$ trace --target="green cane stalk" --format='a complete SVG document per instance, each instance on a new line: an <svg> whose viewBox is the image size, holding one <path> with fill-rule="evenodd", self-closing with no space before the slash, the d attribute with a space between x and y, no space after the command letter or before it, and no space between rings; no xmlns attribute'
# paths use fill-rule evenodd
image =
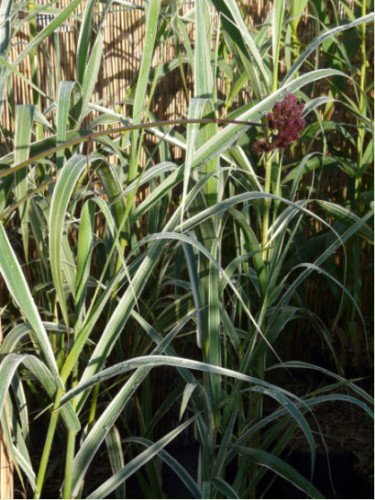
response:
<svg viewBox="0 0 375 500"><path fill-rule="evenodd" d="M34 105L38 107L39 111L41 109L40 102L40 94L35 87L40 88L40 83L38 67L38 55L37 48L35 48L29 53L29 58L31 73L31 80L35 86L33 89L33 101ZM30 37L30 42L37 36L37 32L35 10L35 1L33 0L28 3L29 16L31 16L29 21ZM39 139L43 138L43 127L41 124L37 124L36 128L37 132L37 138Z"/></svg>
<svg viewBox="0 0 375 500"><path fill-rule="evenodd" d="M281 30L283 19L283 12L284 14L283 3L281 0L276 0L274 4L272 27L272 55L273 59L272 78L272 93L276 92L278 87L279 73L279 60L281 36ZM265 263L265 267L268 268L269 255L268 242L268 232L270 220L271 199L266 198L264 201L264 211L262 221L262 238L263 258ZM264 192L267 194L271 193L272 160L271 154L267 154L265 160L265 176L266 174Z"/></svg>
<svg viewBox="0 0 375 500"><path fill-rule="evenodd" d="M359 108L360 114L364 117L366 114L365 97L366 88L365 90L366 80L366 67L367 63L366 54L366 26L364 23L361 27L361 62L360 85ZM354 202L353 209L355 213L357 209L361 186L361 170L363 155L365 132L365 128L359 124L357 143L358 160L357 161L357 174L355 180L355 185ZM366 0L362 0L362 16L366 16L367 4Z"/></svg>
<svg viewBox="0 0 375 500"><path fill-rule="evenodd" d="M66 453L65 473L64 478L63 498L67 499L71 498L72 482L72 469L75 453L75 449L76 439L77 433L70 430L68 430L68 435ZM73 378L71 386L72 389L77 385L78 381L78 363L76 363L74 367L73 374ZM77 403L76 399L73 399L71 405L75 413L77 407Z"/></svg>
<svg viewBox="0 0 375 500"><path fill-rule="evenodd" d="M68 437L67 442L66 455L65 474L64 479L63 498L69 499L71 496L72 480L71 482L72 474L72 467L75 453L76 433L72 431L68 431ZM72 406L75 411L76 407L73 400Z"/></svg>
<svg viewBox="0 0 375 500"><path fill-rule="evenodd" d="M40 85L38 57L38 48L36 47L29 53L29 58L31 74L31 80L34 85L33 90L33 102L36 107L40 112L41 108L41 96L39 91ZM35 11L35 1L31 0L28 4L28 9L31 16L29 23L30 35L30 43L35 39L37 35L37 31ZM36 137L37 140L42 140L44 136L43 125L40 123L35 123L35 127ZM44 175L44 168L42 164L38 166L39 177L42 182Z"/></svg>
<svg viewBox="0 0 375 500"><path fill-rule="evenodd" d="M12 174L33 163L41 159L51 155L66 148L94 140L101 137L118 133L122 133L137 130L161 126L176 125L185 125L191 123L206 124L210 123L242 125L246 126L267 127L267 125L262 123L247 121L236 120L220 118L203 118L199 119L186 119L162 120L154 122L142 123L134 125L130 125L97 132L87 131L79 131L76 133L78 137L65 142L61 145L50 148L10 168L0 171L0 179Z"/></svg>
<svg viewBox="0 0 375 500"><path fill-rule="evenodd" d="M45 481L45 477L49 460L56 429L59 417L59 413L58 411L63 394L63 390L58 389L55 399L45 442L38 472L36 484L36 489L34 493L34 499L40 499L44 484Z"/></svg>

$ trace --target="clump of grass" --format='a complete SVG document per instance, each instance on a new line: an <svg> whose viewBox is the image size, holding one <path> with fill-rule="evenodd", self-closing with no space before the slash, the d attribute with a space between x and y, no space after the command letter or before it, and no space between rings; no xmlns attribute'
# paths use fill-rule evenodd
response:
<svg viewBox="0 0 375 500"><path fill-rule="evenodd" d="M312 54L337 35L360 29L362 46L371 14L349 18L347 23L332 27L319 24L322 30L309 45L298 51L295 45L286 73L280 70L280 52L288 50L291 32L296 45L298 24L302 11L276 0L272 14L258 31L249 31L234 0L212 1L220 20L213 25L207 1L199 1L184 18L173 1L168 7L156 0L146 5L144 50L138 73L131 89L132 111L128 117L91 101L102 57L105 8L95 36L88 37L96 2L86 3L77 51L77 82L59 82L53 122L37 124L38 104L16 106L14 150L0 159L0 270L10 296L4 315L7 332L1 349L0 382L0 409L2 429L24 491L39 499L46 490L50 473L57 477L62 498L103 498L115 491L118 498L125 498L128 477L137 474L145 495L164 494L159 472L161 462L174 469L195 498L255 498L262 494L262 478L268 468L287 479L312 498L322 498L316 487L280 458L296 428L301 428L315 464L315 439L304 414L325 401L339 399L356 405L372 417L372 398L356 384L343 378L329 329L304 300L300 287L315 275L324 276L341 300L335 321L341 316L343 304L349 304L350 314L366 329L358 295L329 271L329 262L340 251L347 260L349 244L372 240L371 211L315 198L314 189L307 181L308 174L329 163L327 151L314 151L316 122L324 138L328 125L319 115L320 106L337 105L337 97L313 96L319 82L339 78L356 84L355 76L337 68L310 67ZM180 34L194 78L194 94L189 103L188 118L169 122L151 122L153 93L162 68L151 68L155 48ZM288 328L302 318L310 320L330 351L336 371L306 363L286 360L277 348ZM329 380L328 385L299 396L269 381L270 369L317 369ZM200 447L198 477L192 477L164 448L192 425ZM155 411L152 405L151 370L172 366L180 384ZM80 2L76 0L58 14L52 23L34 37L9 70L16 72L17 65L66 19ZM30 450L41 413L50 419L41 452L35 459ZM112 472L96 483L90 467L105 446ZM158 437L157 424L176 404L179 408L179 423ZM325 245L307 252L311 241L303 239L303 227L312 222L318 229L314 237L325 237ZM227 103L219 102L217 75L227 83ZM251 89L249 103L233 105L244 86ZM236 459L239 465L233 481L226 480L226 466ZM364 119L358 147L366 143L370 119ZM265 397L277 403L277 409L267 416L264 410ZM184 151L184 161L176 162L170 149L176 145ZM195 24L195 44L186 35L185 22ZM150 153L143 131L153 136L157 145ZM6 22L2 31L9 38L0 55L5 54L12 36ZM54 454L64 457L64 467L54 464ZM172 127L185 124L185 132L177 135ZM15 397L8 399L10 420L4 410L8 392ZM367 168L367 148L358 168ZM361 71L359 89L365 94L365 80ZM37 408L29 402L29 393L37 399ZM0 73L0 84L5 88L6 74ZM112 127L98 132L96 128L104 123ZM163 36L165 24L173 27ZM12 10L12 1L1 7ZM136 436L132 419L138 421ZM231 83L228 72L236 75ZM91 110L100 111L94 119Z"/></svg>

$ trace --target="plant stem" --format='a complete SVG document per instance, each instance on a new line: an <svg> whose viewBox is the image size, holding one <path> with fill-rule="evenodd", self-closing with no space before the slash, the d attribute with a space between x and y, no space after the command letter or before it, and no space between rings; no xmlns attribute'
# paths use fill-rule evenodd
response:
<svg viewBox="0 0 375 500"><path fill-rule="evenodd" d="M264 260L266 269L268 269L268 264L269 252L266 248L268 243L268 239L267 235L269 226L271 199L265 197L264 202L264 211L262 221L262 238L263 260ZM264 192L268 194L271 190L271 181L272 161L270 155L268 154L265 161L265 170L266 176L265 181Z"/></svg>
<svg viewBox="0 0 375 500"><path fill-rule="evenodd" d="M87 432L89 433L94 424L96 412L98 396L99 395L100 383L96 384L93 390L93 392L91 402L90 412L88 420L88 428Z"/></svg>
<svg viewBox="0 0 375 500"><path fill-rule="evenodd" d="M360 199L362 179L363 174L362 170L363 154L365 134L365 129L357 118L358 129L357 144L357 169L354 181L354 190L352 204L352 208L353 212L357 213L361 211L360 204ZM366 67L367 63L366 54L366 25L362 23L361 30L361 44L360 48L361 66L359 90L359 111L362 117L366 116L365 94L366 78ZM358 239L354 239L352 243L352 250L351 254L353 262L353 276L360 276L360 251L361 243ZM352 303L350 314L350 332L353 339L357 335L356 328L355 318L357 311ZM359 301L361 285L361 279L354 280L353 295L356 303ZM362 0L362 16L365 16L367 9L366 0Z"/></svg>
<svg viewBox="0 0 375 500"><path fill-rule="evenodd" d="M75 450L75 445L76 437L77 433L70 430L68 432L67 450L66 453L65 474L64 479L63 498L71 498L72 474L72 467L74 458ZM73 370L71 387L73 388L78 384L78 364L76 363ZM76 411L76 398L74 398L71 403L73 410ZM77 330L75 333L75 339L77 336Z"/></svg>
<svg viewBox="0 0 375 500"><path fill-rule="evenodd" d="M280 0L275 0L273 8L273 17L272 22L273 26L272 33L272 54L273 58L272 77L272 94L276 91L278 87L279 63L279 59L281 35L277 26L281 20L279 16L283 16L282 3ZM269 227L271 199L265 197L264 202L264 211L262 221L262 240L263 258L265 265L266 272L268 271L269 259L269 249L266 250L268 239L267 235ZM265 175L266 173L264 193L270 194L271 190L272 161L269 153L268 152L265 159Z"/></svg>
<svg viewBox="0 0 375 500"><path fill-rule="evenodd" d="M36 47L29 55L30 66L32 83L38 88L40 88L40 74L38 66L38 50ZM30 18L29 24L30 34L30 43L37 35L36 17L35 15ZM38 110L41 110L41 103L40 94L34 87L33 92L33 103ZM36 138L38 141L43 139L44 135L43 126L41 123L35 123ZM35 14L35 0L33 0L28 3L28 9L30 15ZM38 167L40 181L44 181L44 167L42 163Z"/></svg>
<svg viewBox="0 0 375 500"><path fill-rule="evenodd" d="M41 495L48 463L53 441L58 420L59 416L59 412L55 411L59 408L61 399L63 395L63 390L58 389L55 400L48 429L40 464L36 484L36 489L34 495L34 499L39 499Z"/></svg>
<svg viewBox="0 0 375 500"><path fill-rule="evenodd" d="M38 68L37 49L35 49L30 52L29 57L31 73L31 79L35 86L39 88L40 86ZM29 21L30 37L30 42L35 38L37 34L36 23L36 19L35 14L32 18L31 16ZM33 92L33 101L34 105L40 109L40 94L34 87ZM35 1L33 0L28 3L28 7L29 15L32 16L35 12ZM38 139L40 139L40 131L43 137L43 129L41 125L37 126L37 131Z"/></svg>
<svg viewBox="0 0 375 500"><path fill-rule="evenodd" d="M366 25L362 23L361 30L361 66L360 81L359 110L362 116L365 116L365 99L364 99L366 79L366 67L367 63L366 56ZM357 141L357 150L358 154L357 161L357 174L355 178L355 182L353 206L353 211L357 210L361 184L361 170L362 162L365 131L363 126L359 126ZM362 0L362 16L365 16L367 7L366 0Z"/></svg>
<svg viewBox="0 0 375 500"><path fill-rule="evenodd" d="M72 431L68 431L67 451L66 454L65 475L64 480L63 499L67 499L71 498L72 470L72 466L74 457L75 447L76 433Z"/></svg>
<svg viewBox="0 0 375 500"><path fill-rule="evenodd" d="M40 159L51 155L56 152L72 146L104 136L116 133L121 133L139 129L145 129L159 126L170 125L183 125L191 123L199 123L204 124L209 123L242 125L247 126L254 126L267 127L267 125L262 123L246 121L215 118L210 118L204 119L188 119L162 120L155 122L144 123L133 125L129 125L108 130L96 132L87 131L87 134L81 136L66 142L60 145L44 151L24 161L13 167L7 169L0 172L0 179L17 171L27 166Z"/></svg>

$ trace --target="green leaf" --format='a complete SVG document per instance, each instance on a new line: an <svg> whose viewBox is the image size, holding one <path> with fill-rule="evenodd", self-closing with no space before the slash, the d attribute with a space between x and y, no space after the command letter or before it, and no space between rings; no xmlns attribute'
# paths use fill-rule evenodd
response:
<svg viewBox="0 0 375 500"><path fill-rule="evenodd" d="M2 343L0 347L0 354L7 354L13 352L19 352L21 345L26 339L29 335L33 333L32 326L28 323L21 323L16 326L11 330L7 334ZM66 333L67 330L65 326L54 323L48 322L43 322L44 327L46 331L58 332L62 333Z"/></svg>
<svg viewBox="0 0 375 500"><path fill-rule="evenodd" d="M36 487L36 476L32 466L32 463L28 460L28 456L23 455L19 450L17 446L15 446L13 437L10 428L10 423L4 412L1 416L1 423L3 435L7 446L7 450L14 464L17 471L22 470L26 476L28 480L33 491L35 491Z"/></svg>
<svg viewBox="0 0 375 500"><path fill-rule="evenodd" d="M74 460L72 468L73 472L72 477L72 495L76 496L81 487L85 474L101 444L112 427L130 398L143 381L148 374L151 368L140 368L130 377L98 418L87 437L83 442ZM113 489L117 487L116 483Z"/></svg>
<svg viewBox="0 0 375 500"><path fill-rule="evenodd" d="M7 81L9 74L9 68L8 64L6 60L8 55L10 45L11 35L10 37L11 32L10 15L13 4L13 0L3 0L0 5L0 61L3 65L0 71L0 116L2 116L3 106L5 102L6 91L7 87ZM5 64L2 62L3 60Z"/></svg>
<svg viewBox="0 0 375 500"><path fill-rule="evenodd" d="M76 326L84 313L84 306L85 302L93 250L94 228L95 205L90 199L83 204L79 226L77 252L77 266L76 281L75 306Z"/></svg>
<svg viewBox="0 0 375 500"><path fill-rule="evenodd" d="M160 459L163 460L180 479L186 488L189 489L193 496L193 498L202 498L202 492L196 482L182 465L170 454L163 449L161 449L157 454ZM149 440L139 437L132 437L128 441L136 442L148 447L152 446L153 443Z"/></svg>
<svg viewBox="0 0 375 500"><path fill-rule="evenodd" d="M56 116L57 126L56 145L58 146L66 143L67 129L69 122L69 115L71 99L72 94L74 90L77 85L75 82L67 81L61 81L59 87L58 91L57 106L57 118ZM64 153L64 148L56 152L57 164L58 171L63 165Z"/></svg>
<svg viewBox="0 0 375 500"><path fill-rule="evenodd" d="M215 487L224 495L224 498L233 499L239 499L240 498L237 493L225 480L220 477L214 477L212 482Z"/></svg>
<svg viewBox="0 0 375 500"><path fill-rule="evenodd" d="M94 8L97 0L87 0L86 6L79 32L79 37L77 46L76 65L77 81L83 84L85 72L89 55L90 41L92 33L91 29L92 19L94 12Z"/></svg>
<svg viewBox="0 0 375 500"><path fill-rule="evenodd" d="M98 74L100 69L103 52L104 42L104 28L100 27L98 32L88 61L85 70L83 80L81 87L82 91L82 96L81 113L77 123L77 128L82 122L82 121L89 110L88 106L96 85Z"/></svg>
<svg viewBox="0 0 375 500"><path fill-rule="evenodd" d="M65 227L65 218L69 202L75 187L79 179L87 167L87 161L86 157L80 155L76 155L69 160L59 174L53 194L51 204L49 222L49 249L51 270L54 284L61 309L64 319L66 325L69 326L69 314L63 285L62 266L63 268L62 260L63 254L62 250L63 240L63 235Z"/></svg>
<svg viewBox="0 0 375 500"><path fill-rule="evenodd" d="M119 178L119 173L115 167L109 163L102 161L98 167L97 172L100 177L103 187L108 199L111 209L114 213L117 229L121 226L122 219L126 210L126 206L123 189L122 185Z"/></svg>
<svg viewBox="0 0 375 500"><path fill-rule="evenodd" d="M203 307L200 290L200 284L198 275L197 271L198 267L197 265L198 255L189 244L183 244L183 249L187 265L189 276L193 297L195 308L197 312L197 331L196 340L198 348L202 348L203 344L203 340L204 320L202 312Z"/></svg>
<svg viewBox="0 0 375 500"><path fill-rule="evenodd" d="M61 389L65 388L61 381L51 344L35 303L32 297L29 287L13 249L10 244L4 228L0 223L0 271L8 288L14 300L31 325L33 329L42 352L54 378Z"/></svg>
<svg viewBox="0 0 375 500"><path fill-rule="evenodd" d="M117 427L113 426L108 433L106 437L106 443L108 454L110 461L113 474L115 474L121 470L124 466L124 455L122 447L121 438L120 434ZM126 499L126 490L124 482L123 482L117 486L116 491L116 498L121 499Z"/></svg>
<svg viewBox="0 0 375 500"><path fill-rule="evenodd" d="M283 19L284 15L284 4L283 0L275 0L272 15L272 46L273 68L273 75L272 90L275 91L278 86L279 64L279 57L281 40Z"/></svg>
<svg viewBox="0 0 375 500"><path fill-rule="evenodd" d="M282 366L277 364L270 367L269 369L286 368L298 368L304 370L311 370L318 371L327 376L331 377L336 380L340 382L344 386L346 386L365 400L371 405L374 405L374 398L364 390L352 382L329 370L320 366L305 362L301 361L286 361ZM373 412L371 411L369 413L369 409L366 404L363 408L370 414L373 419ZM355 400L359 402L359 400ZM310 400L313 401L314 399Z"/></svg>
<svg viewBox="0 0 375 500"><path fill-rule="evenodd" d="M226 36L227 43L234 48L235 52L239 54L240 59L254 87L257 97L261 99L263 88L265 93L270 93L270 81L268 73L261 54L253 38L248 29L239 9L238 3L234 0L211 0L217 10L222 14L221 18L224 32Z"/></svg>
<svg viewBox="0 0 375 500"><path fill-rule="evenodd" d="M211 28L210 30L211 24L210 14L206 0L201 0L196 3L195 13L196 15L195 23L196 21L195 49L194 53L195 55L194 66L195 70L194 75L194 96L201 98L212 98L213 94L213 84L214 86L211 64Z"/></svg>
<svg viewBox="0 0 375 500"><path fill-rule="evenodd" d="M61 377L64 382L67 380L78 360L80 355L100 317L105 307L110 300L113 291L118 284L123 274L119 273L114 276L103 294L99 298L93 306L93 308L86 314L84 323L78 333L74 343L64 364L61 370Z"/></svg>
<svg viewBox="0 0 375 500"><path fill-rule="evenodd" d="M129 477L135 473L138 469L144 465L156 455L162 451L164 447L174 439L195 420L196 417L194 416L170 432L158 441L150 445L146 450L142 452L128 463L123 469L106 481L86 498L106 498L109 494Z"/></svg>
<svg viewBox="0 0 375 500"><path fill-rule="evenodd" d="M215 375L226 376L249 383L252 383L264 388L269 389L275 393L282 393L289 397L293 395L284 390L258 378L252 377L237 371L218 366L211 365L206 363L176 356L164 356L155 354L153 355L143 356L119 363L97 373L88 379L80 381L77 386L68 391L61 399L61 407L81 393L104 381L132 370L137 370L134 375L143 369L149 369L159 366L173 366L177 368L185 368L189 370L196 370L209 373Z"/></svg>
<svg viewBox="0 0 375 500"><path fill-rule="evenodd" d="M230 212L234 219L240 226L250 250L253 256L252 258L254 266L258 276L259 281L259 285L263 296L265 296L267 285L267 277L261 251L260 244L249 222L246 218L242 213L235 209L231 209Z"/></svg>
<svg viewBox="0 0 375 500"><path fill-rule="evenodd" d="M10 19L9 21L10 14L13 4L13 0L5 0L1 2L0 9L0 55L3 55L8 47L10 42Z"/></svg>
<svg viewBox="0 0 375 500"><path fill-rule="evenodd" d="M140 123L144 106L144 102L146 95L147 86L149 81L149 76L154 50L154 45L156 39L161 0L154 0L147 5L146 14L146 32L144 42L142 55L134 98L133 111L132 119L134 123ZM133 181L136 176L138 168L138 144L139 130L135 130L132 134L131 144L132 144L130 165L129 168L129 182Z"/></svg>
<svg viewBox="0 0 375 500"><path fill-rule="evenodd" d="M79 5L83 0L73 0L67 4L67 5L52 21L27 44L25 49L18 55L13 64L16 67L31 53L37 49L43 41L46 38L55 32L65 21L73 12Z"/></svg>
<svg viewBox="0 0 375 500"><path fill-rule="evenodd" d="M14 159L16 164L23 162L29 158L30 147L32 128L34 113L34 106L26 105L17 105L16 110L15 137L15 155ZM29 236L29 224L28 203L24 201L18 208L21 225L21 231L25 255L26 261L28 260ZM26 197L28 191L27 178L27 170L23 170L15 173L15 188L17 200L21 200Z"/></svg>
<svg viewBox="0 0 375 500"><path fill-rule="evenodd" d="M291 23L293 34L296 39L298 39L297 34L297 28L301 17L308 2L308 0L293 0L291 3L291 13L290 13L292 18L290 23Z"/></svg>
<svg viewBox="0 0 375 500"><path fill-rule="evenodd" d="M240 453L248 457L255 463L265 467L273 471L290 482L312 498L325 498L310 482L292 467L284 461L277 457L263 450L240 446L235 449Z"/></svg>
<svg viewBox="0 0 375 500"><path fill-rule="evenodd" d="M305 50L296 61L290 69L285 76L283 80L283 86L289 82L293 79L295 74L303 63L312 52L321 44L327 39L337 34L354 27L363 24L368 23L374 20L374 13L371 13L359 18L352 22L345 24L340 25L326 31L312 42Z"/></svg>
<svg viewBox="0 0 375 500"><path fill-rule="evenodd" d="M55 378L40 360L36 357L32 355L25 355L11 353L5 356L0 365L0 413L2 413L9 387L16 371L21 363L33 374L52 399L54 397L57 388ZM78 432L81 427L79 420L70 403L66 408L61 408L61 413L63 418L66 423L68 429L74 432Z"/></svg>
<svg viewBox="0 0 375 500"><path fill-rule="evenodd" d="M362 220L356 214L344 207L338 204L327 201L321 200L316 200L317 204L321 206L325 210L327 214L334 217L342 222L347 226L351 226L354 222L359 222ZM372 245L374 244L374 233L368 224L364 223L359 227L357 234L363 238Z"/></svg>

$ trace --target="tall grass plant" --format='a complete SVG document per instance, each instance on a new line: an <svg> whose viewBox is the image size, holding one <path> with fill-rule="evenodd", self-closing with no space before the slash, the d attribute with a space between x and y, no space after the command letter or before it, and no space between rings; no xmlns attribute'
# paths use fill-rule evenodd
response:
<svg viewBox="0 0 375 500"><path fill-rule="evenodd" d="M103 29L111 2L106 2L95 33L91 28L97 2L85 2L76 59L76 82L58 81L57 98L46 110L40 108L37 66L29 83L35 90L34 103L16 105L13 150L0 159L0 271L10 296L1 318L7 332L0 350L0 409L2 430L21 486L27 496L44 497L52 491L64 498L105 498L115 492L118 499L132 496L126 489L130 476L136 476L145 497L162 496L164 489L159 467L172 467L194 498L257 498L265 492L263 478L267 469L287 479L312 498L323 498L315 486L280 457L298 427L303 433L312 456L311 477L316 453L315 437L305 415L326 401L346 401L372 417L372 397L352 380L346 379L332 341L331 326L313 312L302 291L307 280L323 277L339 299L334 326L346 315L368 336L368 325L361 308L360 289L350 278L358 269L361 249L373 241L372 221L373 209L363 179L369 173L373 144L366 41L374 19L365 1L359 14L345 3L346 18L330 23L324 18L320 2L274 2L272 12L260 28L249 30L235 0L197 0L185 14L176 0L165 5L158 0L145 3L145 40L139 70L130 89L129 115L92 100L103 55ZM187 65L192 72L194 83L187 116L173 122L153 120L153 94L159 80L168 77L168 68L154 63L155 49L170 41L180 48L170 66L179 68L188 86ZM6 99L9 74L19 75L19 63L36 52L45 38L59 28L82 2L74 0L37 34L13 62L7 58L20 5L3 1L0 13L1 96ZM259 154L253 147L259 140L271 141L268 113L291 93L302 103L307 124L297 144ZM284 336L302 318L309 321L332 355L332 369L286 358L280 350ZM336 159L354 183L346 204L316 196L314 178L327 168L334 168ZM166 450L166 446L192 428L199 447L198 473L195 478ZM320 371L327 384L298 395L270 377L275 369L282 374L300 369ZM160 367L173 369L178 381L159 408L153 407L154 373L161 374ZM345 153L333 155L328 146L333 127L350 142L355 160L345 160ZM318 31L306 47L299 43L299 25L306 4ZM348 48L342 38L350 34L360 41L358 65L347 70ZM177 406L180 420L160 436L158 424ZM348 112L348 124L326 118L332 108ZM97 459L107 455L109 468L97 477ZM36 12L33 5L25 4L26 22L34 24ZM331 266L338 254L344 270L343 279ZM176 145L184 152L183 161L176 161L172 151ZM327 52L336 63L326 67L320 64ZM316 228L312 238L303 238L306 225ZM225 471L236 461L235 477L229 478ZM351 142L347 132L353 125L359 133ZM187 34L186 25L195 27L194 41ZM319 94L322 83L329 86L328 96ZM245 103L240 98L245 87L251 97ZM227 86L225 95L220 95L221 81ZM184 132L177 133L174 126L183 124ZM355 99L343 90L352 87Z"/></svg>

